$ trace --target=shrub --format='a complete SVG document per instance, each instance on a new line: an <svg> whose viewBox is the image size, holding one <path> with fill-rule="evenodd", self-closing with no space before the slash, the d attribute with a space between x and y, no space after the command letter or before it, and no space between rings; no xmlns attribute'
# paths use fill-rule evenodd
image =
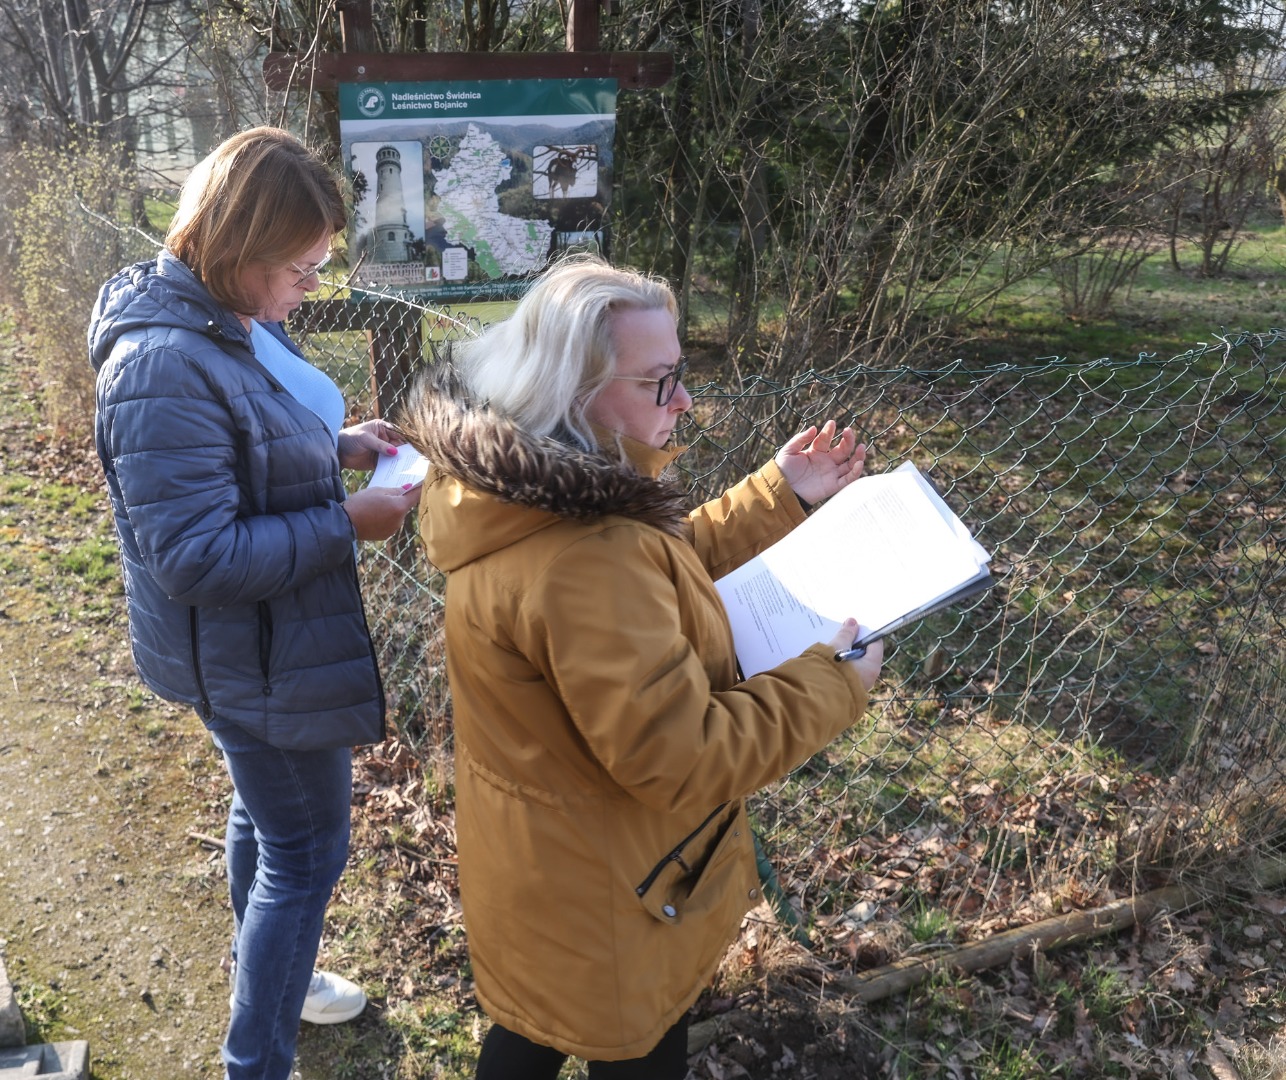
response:
<svg viewBox="0 0 1286 1080"><path fill-rule="evenodd" d="M21 301L17 283L18 257L18 231L15 215L16 208L24 203L34 183L31 163L24 155L12 150L0 152L0 305L15 310Z"/></svg>
<svg viewBox="0 0 1286 1080"><path fill-rule="evenodd" d="M22 184L7 186L16 238L15 297L20 328L34 362L47 419L57 434L75 437L88 432L93 416L93 374L87 360L86 329L98 289L106 278L127 263L156 251L146 237L116 224L128 210L128 194L133 186L116 147L80 142L57 150L27 147L15 154L14 172L24 177Z"/></svg>

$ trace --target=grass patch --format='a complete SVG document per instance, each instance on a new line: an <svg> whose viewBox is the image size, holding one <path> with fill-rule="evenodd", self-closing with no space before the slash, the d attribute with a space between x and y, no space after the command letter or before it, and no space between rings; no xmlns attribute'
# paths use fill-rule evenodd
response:
<svg viewBox="0 0 1286 1080"><path fill-rule="evenodd" d="M1161 245L1141 264L1130 287L1115 294L1111 311L1098 317L1070 316L1062 310L1056 277L1049 269L1007 288L983 311L954 327L962 340L950 355L973 361L1026 363L1038 356L1060 356L1076 362L1105 357L1121 360L1147 356L1166 358L1185 352L1199 342L1216 342L1220 336L1246 330L1259 333L1281 323L1282 302L1286 295L1286 231L1279 214L1261 214L1244 230L1224 276L1204 279L1194 270L1195 262L1181 249L1179 270L1172 268L1168 251ZM996 281L1002 260L996 257L980 270L980 282Z"/></svg>
<svg viewBox="0 0 1286 1080"><path fill-rule="evenodd" d="M64 1019L68 1005L65 995L54 986L29 983L14 988L14 997L25 1023L26 1040L29 1045L59 1041L64 1029Z"/></svg>
<svg viewBox="0 0 1286 1080"><path fill-rule="evenodd" d="M57 557L56 562L60 569L79 578L84 585L92 589L105 589L112 593L119 593L120 573L118 548L112 539L100 537L88 540L74 546Z"/></svg>

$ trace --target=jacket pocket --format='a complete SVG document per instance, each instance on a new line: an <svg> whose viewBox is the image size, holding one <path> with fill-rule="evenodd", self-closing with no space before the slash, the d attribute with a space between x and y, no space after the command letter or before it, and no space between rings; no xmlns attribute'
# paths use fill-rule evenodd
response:
<svg viewBox="0 0 1286 1080"><path fill-rule="evenodd" d="M635 890L644 908L657 920L670 925L678 925L685 916L695 917L728 902L730 892L744 891L748 866L753 868L753 850L750 839L748 822L739 805L725 821L715 821L726 805L721 806L658 864Z"/></svg>

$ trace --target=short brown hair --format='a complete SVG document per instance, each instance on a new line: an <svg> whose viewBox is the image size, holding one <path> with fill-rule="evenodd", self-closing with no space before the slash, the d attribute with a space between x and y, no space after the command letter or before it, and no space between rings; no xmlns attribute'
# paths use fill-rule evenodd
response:
<svg viewBox="0 0 1286 1080"><path fill-rule="evenodd" d="M256 127L230 137L195 166L181 190L179 205L166 236L166 248L192 270L216 301L241 314L254 306L240 283L249 263L287 264L296 260L311 248L323 231L340 232L346 225L346 214L338 176L290 133L273 127Z"/></svg>

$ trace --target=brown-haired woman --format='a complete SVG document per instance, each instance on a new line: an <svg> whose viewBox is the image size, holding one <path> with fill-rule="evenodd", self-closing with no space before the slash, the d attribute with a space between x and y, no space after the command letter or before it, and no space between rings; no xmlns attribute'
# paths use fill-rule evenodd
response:
<svg viewBox="0 0 1286 1080"><path fill-rule="evenodd" d="M350 1019L365 1007L363 991L347 980L313 970L327 902L347 860L350 821L350 747L383 737L384 698L358 588L354 541L391 537L418 499L419 488L344 490L340 468L372 468L380 453L396 452L380 421L343 428L346 407L335 383L307 362L280 325L311 289L346 218L339 182L327 167L286 131L257 127L228 139L192 170L159 258L122 269L100 291L89 332L90 358L97 372L96 442L110 494L119 538L134 659L142 679L160 696L195 707L223 755L235 788L225 842L234 921L232 1013L223 1053L228 1079L276 1080L290 1076L300 1018L323 1024Z"/></svg>

